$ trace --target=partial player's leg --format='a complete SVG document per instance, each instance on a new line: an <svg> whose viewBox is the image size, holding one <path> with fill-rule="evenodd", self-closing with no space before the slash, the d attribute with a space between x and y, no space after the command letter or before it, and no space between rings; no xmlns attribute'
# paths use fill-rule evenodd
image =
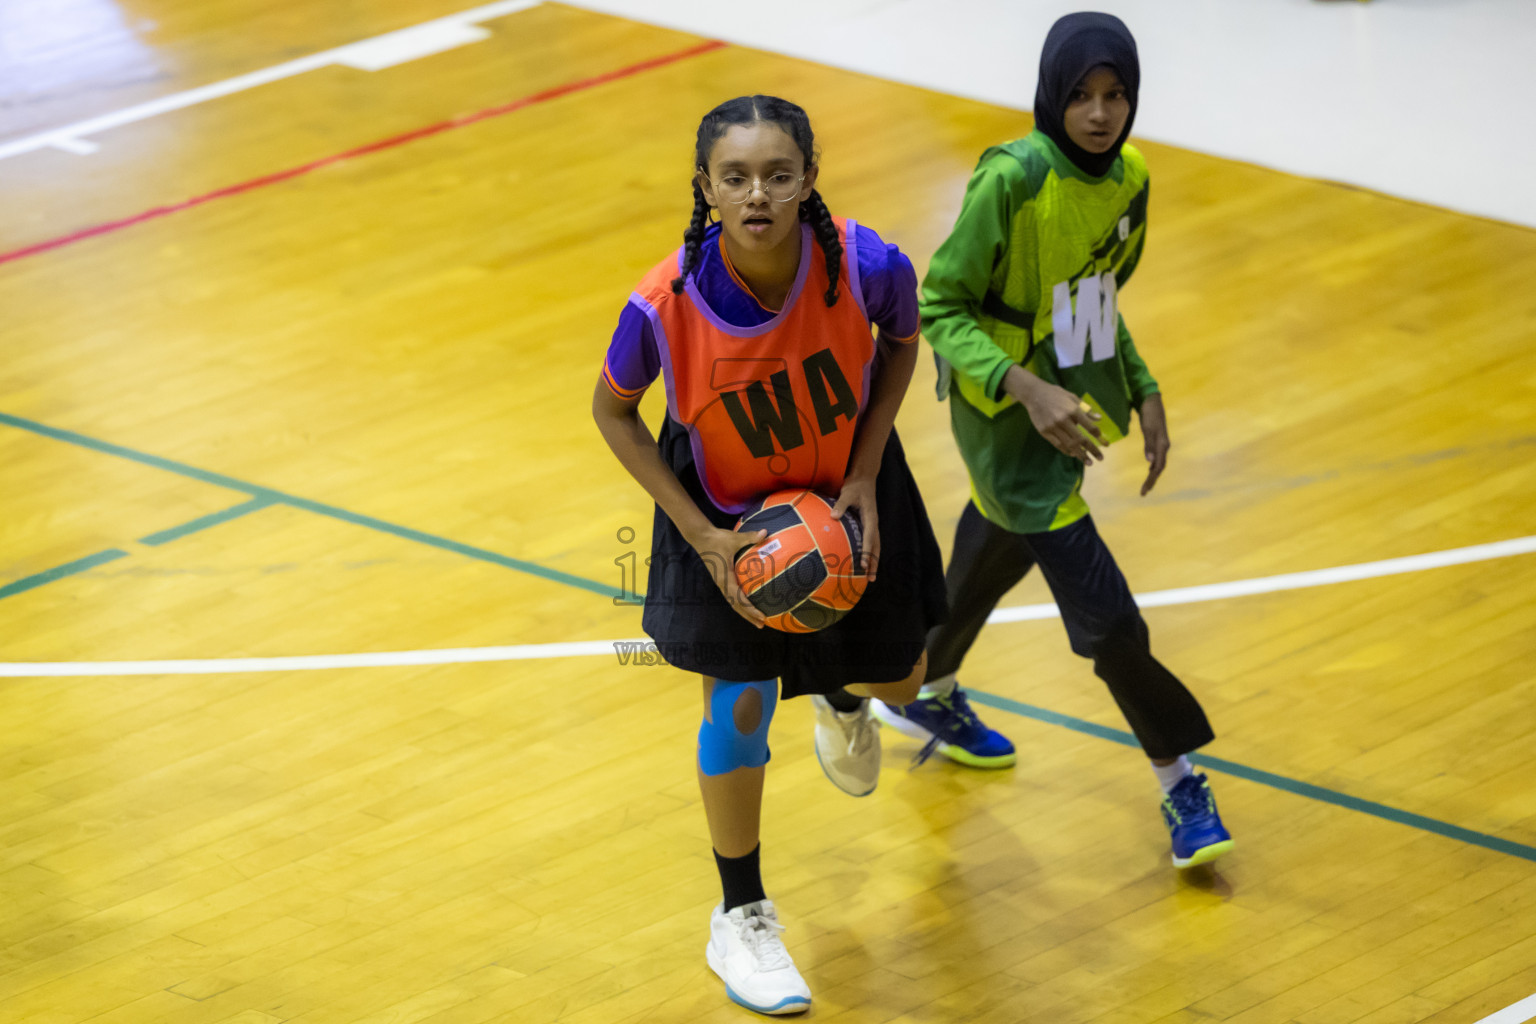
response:
<svg viewBox="0 0 1536 1024"><path fill-rule="evenodd" d="M1174 866L1182 867L1208 862L1233 849L1232 839L1220 819L1206 776L1195 773L1185 755L1215 738L1197 698L1150 651L1149 632L1120 569L1088 516L1063 529L1026 537L1057 602L1074 652L1093 661L1095 673L1103 679L1149 759L1164 791L1163 814L1172 836Z"/></svg>
<svg viewBox="0 0 1536 1024"><path fill-rule="evenodd" d="M877 722L870 715L870 704L885 700L905 702L913 699L920 688L926 671L926 653L920 657L907 678L892 683L855 683L829 694L811 696L816 711L814 746L819 762L828 778L843 791L855 796L866 796L877 787L881 758L881 748Z"/></svg>
<svg viewBox="0 0 1536 1024"><path fill-rule="evenodd" d="M732 1001L765 1014L798 1013L808 1008L812 996L779 937L781 930L772 902L765 897L759 866L761 804L765 767L769 757L767 734L778 696L778 680L741 683L704 678L704 720L698 736L698 777L723 892L723 902L713 910L706 960L723 980Z"/></svg>
<svg viewBox="0 0 1536 1024"><path fill-rule="evenodd" d="M927 684L955 675L990 614L1004 595L1025 577L1036 561L1023 535L1015 534L987 520L973 502L968 502L957 524L954 546L945 579L950 611L948 620L930 632L927 645L929 659Z"/></svg>
<svg viewBox="0 0 1536 1024"><path fill-rule="evenodd" d="M988 617L1002 597L1026 575L1035 562L1024 539L988 521L972 502L967 504L957 527L955 544L945 579L950 609L950 619L931 631L928 638L928 666L923 686L913 701L903 704L886 701L873 706L877 718L901 732L925 742L919 763L935 751L971 767L1004 768L1017 763L1013 743L981 722L957 684L956 673Z"/></svg>

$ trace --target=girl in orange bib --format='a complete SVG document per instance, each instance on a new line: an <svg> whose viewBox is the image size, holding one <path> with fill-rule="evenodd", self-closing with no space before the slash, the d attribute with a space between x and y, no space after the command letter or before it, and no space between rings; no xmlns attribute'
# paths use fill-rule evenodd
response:
<svg viewBox="0 0 1536 1024"><path fill-rule="evenodd" d="M900 703L914 699L925 672L924 636L947 615L940 552L892 424L915 366L918 317L915 274L907 257L856 221L833 218L815 188L819 168L810 123L802 108L776 97L731 99L705 116L696 136L693 216L682 248L647 273L623 310L593 399L594 418L614 454L657 503L643 626L671 665L703 675L704 721L699 734L698 776L725 897L712 914L706 958L737 1002L763 1013L796 1013L809 1007L810 992L780 940L777 914L764 892L758 865L760 813L768 724L779 699L810 694L817 707L815 744L824 771L845 792L865 796L878 779L879 746L868 698ZM860 518L869 583L859 604L837 623L817 633L789 634L761 628L764 617L741 595L732 567L737 553L763 537L734 532L736 517L757 497L784 488L808 488L836 498L835 514L850 512ZM667 413L654 439L637 412L641 396L659 375L666 386Z"/></svg>

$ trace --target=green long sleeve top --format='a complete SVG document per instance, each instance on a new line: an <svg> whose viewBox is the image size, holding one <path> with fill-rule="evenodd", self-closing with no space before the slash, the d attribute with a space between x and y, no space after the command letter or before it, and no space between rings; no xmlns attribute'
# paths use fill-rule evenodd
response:
<svg viewBox="0 0 1536 1024"><path fill-rule="evenodd" d="M954 229L933 257L921 290L922 327L940 362L940 396L955 399L952 419L981 512L1016 533L1060 528L1087 513L1079 495L1082 465L1058 452L1031 427L1024 411L1002 389L1004 374L1016 363L1080 396L1105 417L1099 426L1109 440L1125 436L1131 409L1159 390L1118 311L1117 296L1134 271L1144 247L1149 178L1143 156L1129 144L1104 178L1088 178L1044 134L1037 132L986 151L972 175Z"/></svg>

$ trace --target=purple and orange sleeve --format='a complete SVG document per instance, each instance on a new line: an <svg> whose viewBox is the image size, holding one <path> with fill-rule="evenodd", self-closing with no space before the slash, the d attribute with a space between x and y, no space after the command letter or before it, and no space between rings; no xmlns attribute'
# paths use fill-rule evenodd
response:
<svg viewBox="0 0 1536 1024"><path fill-rule="evenodd" d="M616 396L626 400L634 400L644 393L660 372L660 361L652 327L648 316L632 302L627 304L621 314L607 353L602 373L603 379Z"/></svg>
<svg viewBox="0 0 1536 1024"><path fill-rule="evenodd" d="M878 327L883 338L892 342L909 343L916 341L920 333L920 318L916 276L910 260L893 244L886 243L874 232L861 223L857 234L856 255L866 306L871 322Z"/></svg>

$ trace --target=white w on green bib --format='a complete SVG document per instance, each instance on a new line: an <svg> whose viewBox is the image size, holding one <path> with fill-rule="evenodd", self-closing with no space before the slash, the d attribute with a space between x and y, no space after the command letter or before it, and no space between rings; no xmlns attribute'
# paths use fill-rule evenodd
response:
<svg viewBox="0 0 1536 1024"><path fill-rule="evenodd" d="M1082 365L1091 343L1091 361L1100 362L1114 357L1118 318L1115 274L1106 270L1102 275L1087 277L1076 283L1076 308L1073 302L1073 282L1061 281L1053 289L1052 314L1053 339L1057 365L1060 369Z"/></svg>

